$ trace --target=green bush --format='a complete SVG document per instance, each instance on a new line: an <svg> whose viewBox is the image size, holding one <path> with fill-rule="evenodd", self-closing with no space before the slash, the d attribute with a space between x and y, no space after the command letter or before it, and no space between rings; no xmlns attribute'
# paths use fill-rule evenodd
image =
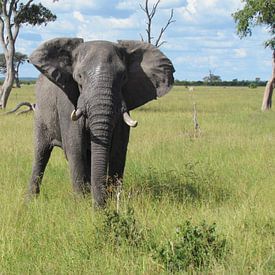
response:
<svg viewBox="0 0 275 275"><path fill-rule="evenodd" d="M201 270L209 267L213 261L218 261L223 259L228 251L227 241L216 233L216 224L208 225L204 222L198 225L193 225L187 220L185 224L177 229L177 235L175 241L169 241L164 245L158 248L155 258L164 265L166 270L170 272L192 270Z"/></svg>
<svg viewBox="0 0 275 275"><path fill-rule="evenodd" d="M101 228L98 228L98 231L105 240L115 244L115 245L119 245L126 244L132 246L137 247L141 246L144 240L143 230L138 227L134 214L134 210L132 208L128 207L126 212L124 213L117 212L116 210L108 210L104 211L103 223Z"/></svg>
<svg viewBox="0 0 275 275"><path fill-rule="evenodd" d="M249 85L249 89L250 88L252 89L257 88L257 84L255 83L250 83Z"/></svg>

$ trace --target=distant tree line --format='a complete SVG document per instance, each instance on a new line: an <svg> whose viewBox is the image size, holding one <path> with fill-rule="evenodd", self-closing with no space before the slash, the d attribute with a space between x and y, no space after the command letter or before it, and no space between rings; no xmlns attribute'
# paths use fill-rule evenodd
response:
<svg viewBox="0 0 275 275"><path fill-rule="evenodd" d="M21 78L19 81L19 84L22 85L22 84L25 85L31 85L36 83L36 79L32 78L30 79L25 78L27 79L22 78L24 79ZM0 85L3 85L4 81L4 78L0 79ZM13 83L15 84L16 87L17 85L17 83Z"/></svg>
<svg viewBox="0 0 275 275"><path fill-rule="evenodd" d="M211 86L244 86L252 88L255 88L259 86L266 86L267 82L268 81L262 81L257 79L253 81L254 80L242 80L234 79L230 81L223 81L223 80L211 82L209 81L195 81L179 80L175 80L175 85L178 86L206 86L204 85Z"/></svg>
<svg viewBox="0 0 275 275"><path fill-rule="evenodd" d="M204 81L195 81L179 80L175 80L175 85L178 86L241 86L255 88L259 86L266 86L267 81L263 81L259 80L260 81L242 80L234 79L231 81L223 81L217 82L207 83ZM36 79L32 78L28 79L21 78L23 79L20 79L20 84L27 85L31 85L36 83ZM4 79L0 79L0 85L2 85L4 81Z"/></svg>

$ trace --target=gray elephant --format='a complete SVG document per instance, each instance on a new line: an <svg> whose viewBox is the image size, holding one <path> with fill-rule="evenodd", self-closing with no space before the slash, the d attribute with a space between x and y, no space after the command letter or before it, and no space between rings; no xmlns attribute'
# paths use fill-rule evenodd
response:
<svg viewBox="0 0 275 275"><path fill-rule="evenodd" d="M35 132L35 156L29 190L30 195L39 194L43 175L53 147L58 146L62 148L69 163L71 177L75 192L81 192L92 191L97 206L105 206L107 195L108 179L123 178L130 127L136 126L136 122L131 119L129 111L167 93L172 88L174 68L170 60L157 48L147 43L136 41L119 41L115 43L104 41L95 41L85 42L79 38L56 38L43 43L39 48L32 53L29 60L41 73L36 85Z"/></svg>

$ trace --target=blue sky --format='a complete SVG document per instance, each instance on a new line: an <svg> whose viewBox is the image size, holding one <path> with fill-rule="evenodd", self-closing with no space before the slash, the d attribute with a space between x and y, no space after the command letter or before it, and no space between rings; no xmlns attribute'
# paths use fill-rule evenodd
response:
<svg viewBox="0 0 275 275"><path fill-rule="evenodd" d="M263 42L269 37L266 28L258 28L253 31L253 36L240 40L235 31L235 24L231 16L234 11L241 7L241 0L162 0L153 23L153 35L157 37L161 26L165 25L172 7L174 11L174 18L176 22L169 27L163 38L167 43L160 48L172 61L176 70L174 78L182 80L200 80L211 71L215 74L220 75L223 80L231 80L235 78L252 80L259 76L262 80L267 80L271 74L271 51L264 48ZM145 0L60 0L56 2L49 0L35 1L40 2L54 12L58 19L54 22L47 25L38 27L24 26L20 31L15 50L29 54L40 44L45 40L57 37L81 37L87 40L104 40L115 41L119 39L129 39L140 40L140 34L146 37L145 31L146 25L145 16L138 5ZM20 75L25 77L36 76L40 73L30 64L26 64L21 67ZM156 0L151 0L152 4Z"/></svg>

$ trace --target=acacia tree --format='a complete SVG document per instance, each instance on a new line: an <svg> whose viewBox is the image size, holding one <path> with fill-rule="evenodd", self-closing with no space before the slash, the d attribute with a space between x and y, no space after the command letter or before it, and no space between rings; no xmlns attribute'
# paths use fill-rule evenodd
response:
<svg viewBox="0 0 275 275"><path fill-rule="evenodd" d="M210 84L210 85L214 83L217 83L222 81L220 76L218 75L213 74L210 69L209 71L209 75L205 76L203 79L203 80L206 84Z"/></svg>
<svg viewBox="0 0 275 275"><path fill-rule="evenodd" d="M52 12L41 4L42 3L36 4L32 3L33 0L26 1L14 0L0 0L0 43L2 47L5 58L6 66L6 70L5 79L1 89L0 96L0 108L5 109L13 84L15 77L14 59L15 53L15 43L19 33L20 28L24 25L28 24L33 26L38 25L47 24L47 22L54 21L56 17Z"/></svg>
<svg viewBox="0 0 275 275"><path fill-rule="evenodd" d="M268 28L269 32L271 35L271 39L265 42L265 47L269 47L273 51L272 56L272 75L266 86L263 99L262 108L263 111L270 109L272 104L272 95L275 84L275 0L241 0L245 3L243 9L239 10L232 15L237 25L237 33L241 38L252 35L252 28L258 25L262 25Z"/></svg>
<svg viewBox="0 0 275 275"><path fill-rule="evenodd" d="M14 65L15 79L16 87L19 88L20 88L19 73L19 68L21 65L27 61L28 56L19 52L15 52L14 59ZM0 54L0 73L5 75L7 71L5 55L4 54Z"/></svg>
<svg viewBox="0 0 275 275"><path fill-rule="evenodd" d="M159 3L160 5L160 0L159 0L153 4L151 9L150 10L149 4L149 0L145 0L145 3L143 7L140 3L140 6L141 10L146 14L147 20L146 25L147 23L147 30L146 28L147 38L147 42L151 44L153 44L157 47L159 47L165 43L167 42L165 41L161 41L162 36L169 26L171 24L175 22L173 19L174 14L173 9L171 9L170 16L165 26L160 29L159 34L155 40L155 42L153 42L154 38L152 35L152 22L157 10ZM144 41L144 39L142 35L141 36L142 41Z"/></svg>

